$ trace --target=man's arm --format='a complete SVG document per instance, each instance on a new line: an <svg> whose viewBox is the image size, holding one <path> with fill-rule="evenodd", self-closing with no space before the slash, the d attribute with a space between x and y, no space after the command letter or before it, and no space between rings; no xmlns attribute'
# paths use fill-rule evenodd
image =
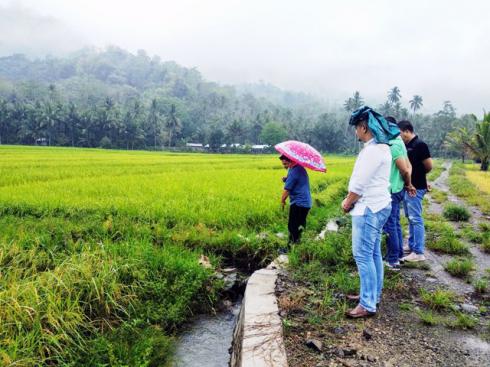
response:
<svg viewBox="0 0 490 367"><path fill-rule="evenodd" d="M286 202L286 201L289 196L289 191L284 189L281 197L281 201L282 209L284 209Z"/></svg>
<svg viewBox="0 0 490 367"><path fill-rule="evenodd" d="M394 161L403 179L405 186L406 189L410 196L414 197L415 195L416 197L416 188L412 185L411 180L412 167L407 157L400 157Z"/></svg>
<svg viewBox="0 0 490 367"><path fill-rule="evenodd" d="M422 162L424 166L426 173L428 173L432 170L433 166L432 158L428 158L422 161Z"/></svg>

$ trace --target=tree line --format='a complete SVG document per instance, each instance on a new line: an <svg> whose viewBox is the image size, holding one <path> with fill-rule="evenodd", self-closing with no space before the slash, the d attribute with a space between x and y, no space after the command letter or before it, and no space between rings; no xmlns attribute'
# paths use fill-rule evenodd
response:
<svg viewBox="0 0 490 367"><path fill-rule="evenodd" d="M157 57L149 57L143 50L133 54L116 47L109 47L103 50L85 49L64 58L50 58L31 60L21 54L0 58L0 144L43 144L56 146L96 147L130 149L157 149L181 147L190 142L208 144L215 151L223 144L274 144L287 138L308 142L324 152L353 153L358 146L347 123L350 112L364 104L361 94L358 90L338 108L328 108L320 101L305 94L286 92L274 87L262 84L232 87L205 81L197 70L180 66L173 62L163 62ZM374 107L382 114L413 121L418 133L429 145L435 155L459 155L447 142L447 133L464 128L470 135L476 128L478 120L474 115L457 116L455 107L447 100L438 112L429 115L418 113L424 102L420 95L415 95L404 105L400 89L395 86L388 91L386 103Z"/></svg>

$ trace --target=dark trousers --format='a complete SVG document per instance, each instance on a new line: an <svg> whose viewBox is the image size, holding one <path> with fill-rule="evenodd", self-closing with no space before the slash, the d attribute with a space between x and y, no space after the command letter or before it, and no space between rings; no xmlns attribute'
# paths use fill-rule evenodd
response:
<svg viewBox="0 0 490 367"><path fill-rule="evenodd" d="M300 241L302 231L306 226L306 218L310 209L311 208L301 207L294 204L290 206L288 225L289 235L289 243L296 243Z"/></svg>

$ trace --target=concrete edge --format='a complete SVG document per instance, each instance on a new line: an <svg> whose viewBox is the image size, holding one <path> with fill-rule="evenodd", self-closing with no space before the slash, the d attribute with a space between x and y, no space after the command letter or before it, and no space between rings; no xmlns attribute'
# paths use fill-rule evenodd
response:
<svg viewBox="0 0 490 367"><path fill-rule="evenodd" d="M231 367L288 367L283 337L282 324L275 294L275 288L278 272L288 260L287 255L281 255L266 268L258 270L252 274L248 281L242 305L233 336L231 361L230 362Z"/></svg>

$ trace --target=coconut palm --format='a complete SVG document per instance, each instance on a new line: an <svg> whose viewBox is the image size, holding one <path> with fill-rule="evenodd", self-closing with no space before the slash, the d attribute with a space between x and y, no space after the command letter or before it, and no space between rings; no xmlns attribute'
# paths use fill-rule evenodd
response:
<svg viewBox="0 0 490 367"><path fill-rule="evenodd" d="M476 130L471 140L465 140L465 145L481 162L480 171L487 171L490 157L490 113L484 113L484 118L482 122L476 124Z"/></svg>
<svg viewBox="0 0 490 367"><path fill-rule="evenodd" d="M401 98L400 89L396 86L389 90L388 93L388 101L393 104L395 104L399 102Z"/></svg>
<svg viewBox="0 0 490 367"><path fill-rule="evenodd" d="M359 91L355 91L353 97L348 98L344 103L344 108L347 112L351 112L359 108L364 104L364 100L361 96Z"/></svg>
<svg viewBox="0 0 490 367"><path fill-rule="evenodd" d="M420 109L423 105L423 99L422 97L418 95L414 95L413 99L409 101L410 107L415 115L416 111Z"/></svg>

